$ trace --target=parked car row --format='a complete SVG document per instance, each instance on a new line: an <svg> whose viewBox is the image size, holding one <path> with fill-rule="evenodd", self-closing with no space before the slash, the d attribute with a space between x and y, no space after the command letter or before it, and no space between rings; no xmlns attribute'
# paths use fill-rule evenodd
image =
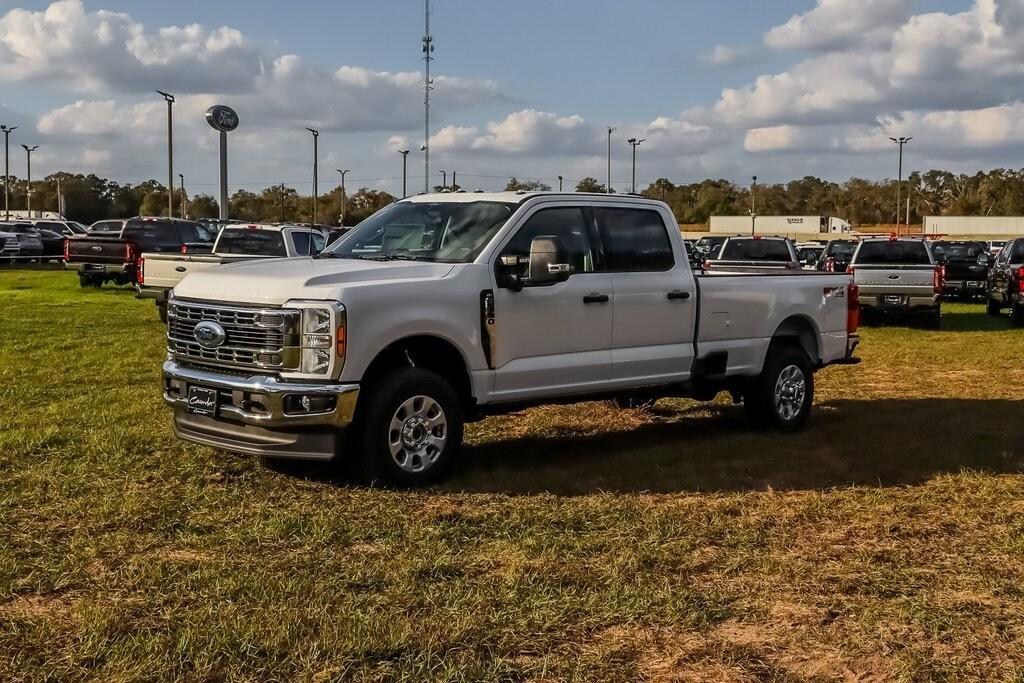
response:
<svg viewBox="0 0 1024 683"><path fill-rule="evenodd" d="M7 260L47 261L60 259L63 254L63 241L67 237L86 233L86 228L72 221L63 221L48 219L19 219L10 221L0 221L0 256Z"/></svg>

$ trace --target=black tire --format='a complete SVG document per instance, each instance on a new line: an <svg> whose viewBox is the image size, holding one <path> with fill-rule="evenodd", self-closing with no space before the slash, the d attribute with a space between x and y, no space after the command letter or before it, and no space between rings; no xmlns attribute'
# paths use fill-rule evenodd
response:
<svg viewBox="0 0 1024 683"><path fill-rule="evenodd" d="M1010 319L1012 324L1017 327L1024 326L1024 304L1020 303L1011 304L1010 311Z"/></svg>
<svg viewBox="0 0 1024 683"><path fill-rule="evenodd" d="M376 379L353 426L355 431L348 443L358 451L353 454L356 476L367 484L381 481L404 487L422 486L437 480L449 471L458 459L462 443L464 421L462 407L455 391L449 382L435 372L418 368L400 368ZM435 406L439 410L445 426L430 426L428 418L436 419ZM392 429L392 421L403 424L408 433ZM441 449L429 441L443 437ZM393 455L391 442L396 442L398 453Z"/></svg>
<svg viewBox="0 0 1024 683"><path fill-rule="evenodd" d="M158 315L161 322L166 325L167 323L167 303L157 303L156 306L158 311Z"/></svg>
<svg viewBox="0 0 1024 683"><path fill-rule="evenodd" d="M998 301L992 299L986 295L986 311L988 315L998 316L1000 314L1002 306Z"/></svg>
<svg viewBox="0 0 1024 683"><path fill-rule="evenodd" d="M811 364L804 351L794 346L773 344L769 349L762 373L750 380L744 392L744 409L750 423L757 428L775 428L785 431L797 431L807 422L813 402L814 380ZM802 381L802 395L798 398L792 395L798 386L791 383ZM783 392L783 401L776 405L776 388ZM790 386L779 386L784 373L789 378ZM785 395L796 399L797 406L793 406L793 400L786 401Z"/></svg>
<svg viewBox="0 0 1024 683"><path fill-rule="evenodd" d="M934 312L928 314L928 315L925 319L925 328L932 330L941 330L941 308L936 308Z"/></svg>
<svg viewBox="0 0 1024 683"><path fill-rule="evenodd" d="M91 287L99 288L102 287L102 280L97 278L93 276L85 275L80 275L79 278L80 287L84 288Z"/></svg>

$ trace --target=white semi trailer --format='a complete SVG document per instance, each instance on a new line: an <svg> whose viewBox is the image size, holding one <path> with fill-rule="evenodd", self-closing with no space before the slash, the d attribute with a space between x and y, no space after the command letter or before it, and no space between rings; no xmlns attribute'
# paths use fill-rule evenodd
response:
<svg viewBox="0 0 1024 683"><path fill-rule="evenodd" d="M929 234L940 234L956 236L984 235L999 236L1024 236L1024 217L974 216L925 216L924 221L924 233Z"/></svg>
<svg viewBox="0 0 1024 683"><path fill-rule="evenodd" d="M841 218L819 215L759 216L711 216L710 221L710 232L715 233L742 234L750 234L753 230L754 234L772 235L793 234L803 235L848 233L851 229L850 223Z"/></svg>

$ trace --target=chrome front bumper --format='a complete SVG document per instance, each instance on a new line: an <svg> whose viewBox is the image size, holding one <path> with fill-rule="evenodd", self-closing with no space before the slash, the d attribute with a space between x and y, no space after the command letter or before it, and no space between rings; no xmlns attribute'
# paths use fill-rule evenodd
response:
<svg viewBox="0 0 1024 683"><path fill-rule="evenodd" d="M359 390L359 384L324 384L285 382L271 376L232 374L185 367L171 359L163 364L165 402L173 407L175 432L181 438L225 450L271 457L286 457L308 459L331 459L336 454L338 431L353 422ZM191 414L188 410L188 385L217 390L219 399L215 417ZM329 408L316 412L303 411L296 405L302 396L332 399Z"/></svg>

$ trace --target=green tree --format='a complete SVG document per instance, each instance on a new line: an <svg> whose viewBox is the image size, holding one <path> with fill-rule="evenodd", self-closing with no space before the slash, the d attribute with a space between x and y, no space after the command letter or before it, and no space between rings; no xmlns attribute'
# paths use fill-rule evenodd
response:
<svg viewBox="0 0 1024 683"><path fill-rule="evenodd" d="M520 181L513 175L505 186L505 191L550 191L552 187L534 179L532 180Z"/></svg>
<svg viewBox="0 0 1024 683"><path fill-rule="evenodd" d="M606 189L604 185L600 184L598 180L592 177L586 177L577 183L575 190L578 192L605 193Z"/></svg>
<svg viewBox="0 0 1024 683"><path fill-rule="evenodd" d="M205 194L197 194L188 203L188 215L190 219L211 218L215 218L219 217L219 204L212 196Z"/></svg>

